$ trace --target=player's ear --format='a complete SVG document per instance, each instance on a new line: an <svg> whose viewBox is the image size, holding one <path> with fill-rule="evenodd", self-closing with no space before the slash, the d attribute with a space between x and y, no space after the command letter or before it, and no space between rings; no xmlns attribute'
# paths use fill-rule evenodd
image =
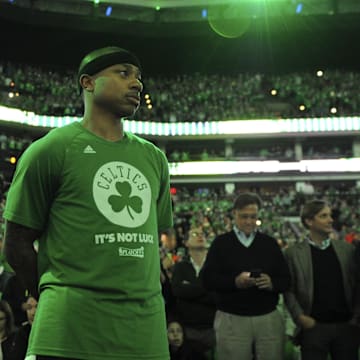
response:
<svg viewBox="0 0 360 360"><path fill-rule="evenodd" d="M93 91L94 85L94 80L90 75L86 74L82 74L80 77L79 81L80 85L84 92L85 91Z"/></svg>

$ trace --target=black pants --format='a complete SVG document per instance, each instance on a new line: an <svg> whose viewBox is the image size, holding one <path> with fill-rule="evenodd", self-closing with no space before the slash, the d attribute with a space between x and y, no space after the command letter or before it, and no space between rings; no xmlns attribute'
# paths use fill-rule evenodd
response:
<svg viewBox="0 0 360 360"><path fill-rule="evenodd" d="M327 360L330 354L332 360L358 360L359 343L360 333L360 328L346 323L317 323L314 328L304 330L300 342L302 360Z"/></svg>

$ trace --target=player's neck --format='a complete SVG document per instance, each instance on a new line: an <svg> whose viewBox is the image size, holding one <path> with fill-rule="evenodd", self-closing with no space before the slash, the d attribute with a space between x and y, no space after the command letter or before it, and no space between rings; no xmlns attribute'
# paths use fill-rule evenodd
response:
<svg viewBox="0 0 360 360"><path fill-rule="evenodd" d="M123 124L121 119L99 118L94 119L94 117L85 116L81 122L82 125L89 131L100 137L104 138L105 140L112 141L117 141L122 139L124 135L123 128Z"/></svg>

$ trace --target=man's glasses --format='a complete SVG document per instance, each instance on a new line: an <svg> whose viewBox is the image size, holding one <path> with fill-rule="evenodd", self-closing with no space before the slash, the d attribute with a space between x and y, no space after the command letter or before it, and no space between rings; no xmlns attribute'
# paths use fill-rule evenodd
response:
<svg viewBox="0 0 360 360"><path fill-rule="evenodd" d="M193 237L204 236L204 233L202 232L191 232L191 236Z"/></svg>

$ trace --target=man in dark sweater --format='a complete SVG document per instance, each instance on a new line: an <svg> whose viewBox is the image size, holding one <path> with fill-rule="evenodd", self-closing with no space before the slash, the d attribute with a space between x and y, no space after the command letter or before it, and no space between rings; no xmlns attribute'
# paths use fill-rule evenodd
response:
<svg viewBox="0 0 360 360"><path fill-rule="evenodd" d="M234 223L233 230L217 237L212 244L209 250L203 271L203 283L207 289L216 293L217 310L214 323L217 344L218 360L251 360L256 355L257 360L282 360L283 356L285 335L284 322L282 317L276 308L279 300L279 294L287 290L290 284L290 274L285 260L275 239L257 230L258 213L261 206L261 199L254 193L243 193L236 198L233 209Z"/></svg>
<svg viewBox="0 0 360 360"><path fill-rule="evenodd" d="M293 319L297 326L296 337L300 343L302 360L327 360L330 353L332 360L358 360L358 342L360 338L360 330L356 323L359 312L359 299L356 300L359 274L356 274L355 253L355 247L341 240L330 240L330 235L333 231L333 222L330 205L321 200L315 200L305 204L301 213L302 224L309 230L309 236L302 242L287 249L285 255L288 262L292 279L292 287L285 295L286 304Z"/></svg>

